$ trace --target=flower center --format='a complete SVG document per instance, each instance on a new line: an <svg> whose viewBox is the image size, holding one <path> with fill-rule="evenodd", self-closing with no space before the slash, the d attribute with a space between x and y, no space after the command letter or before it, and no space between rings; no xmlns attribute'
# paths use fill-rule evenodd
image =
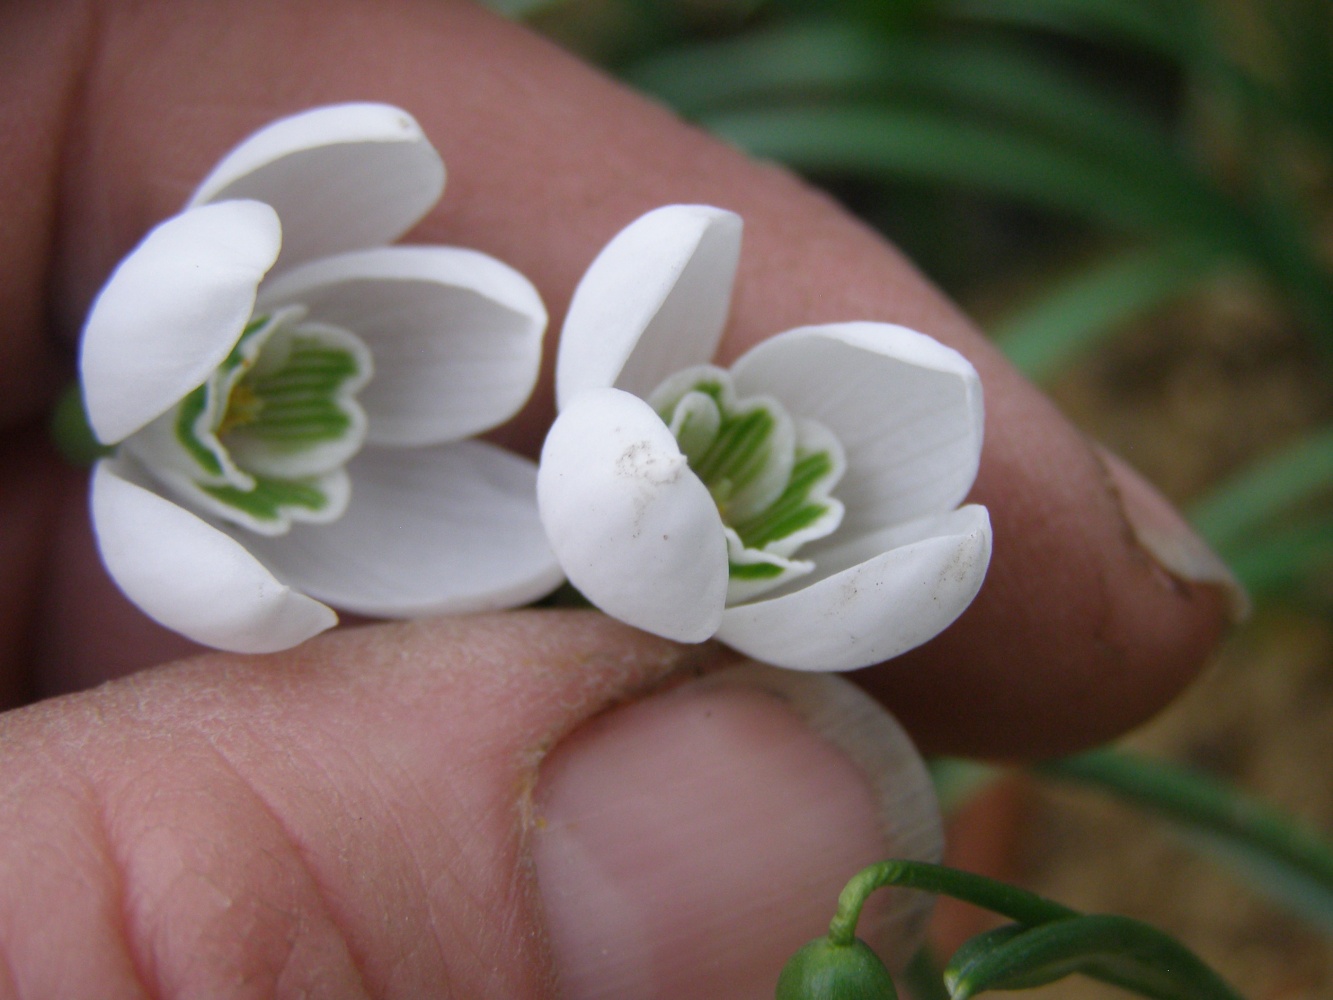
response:
<svg viewBox="0 0 1333 1000"><path fill-rule="evenodd" d="M729 372L713 366L701 366L676 373L653 392L648 401L668 425L692 469L710 491L723 522L728 548L730 575L727 604L745 601L814 570L814 562L792 558L805 543L831 534L842 521L843 505L830 495L846 469L843 449L831 431L815 421L792 417L778 401L765 395L738 399Z"/></svg>
<svg viewBox="0 0 1333 1000"><path fill-rule="evenodd" d="M294 307L252 319L228 356L206 381L172 409L128 440L125 445L148 471L192 505L224 520L270 536L287 532L294 521L327 522L339 518L350 494L345 465L364 443L366 418L354 396L372 375L370 351L354 335L335 327L304 321L304 308Z"/></svg>

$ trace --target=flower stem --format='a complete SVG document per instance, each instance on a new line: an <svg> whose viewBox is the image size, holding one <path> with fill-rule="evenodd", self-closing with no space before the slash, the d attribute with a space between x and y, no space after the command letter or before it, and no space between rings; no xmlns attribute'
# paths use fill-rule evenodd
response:
<svg viewBox="0 0 1333 1000"><path fill-rule="evenodd" d="M836 943L847 944L853 939L861 911L870 894L879 888L897 886L950 896L991 910L1024 924L1036 925L1077 916L1076 911L1016 887L981 876L939 865L907 860L887 860L862 870L849 881L840 895L837 910L830 924L829 938Z"/></svg>
<svg viewBox="0 0 1333 1000"><path fill-rule="evenodd" d="M1131 918L1109 915L1086 915L1016 887L964 871L922 862L891 859L862 870L845 886L827 936L802 950L798 967L807 983L839 983L836 959L863 945L855 938L856 925L867 897L878 888L896 886L950 896L1010 917L1016 923L982 933L965 943L947 964L943 976L948 996L962 1000L990 990L1032 989L1077 973L1159 1000L1240 1000L1237 994L1189 949L1158 929ZM794 990L779 995L802 998L855 995L847 992ZM913 976L923 981L931 978L929 960L919 958ZM793 988L798 977L787 977Z"/></svg>

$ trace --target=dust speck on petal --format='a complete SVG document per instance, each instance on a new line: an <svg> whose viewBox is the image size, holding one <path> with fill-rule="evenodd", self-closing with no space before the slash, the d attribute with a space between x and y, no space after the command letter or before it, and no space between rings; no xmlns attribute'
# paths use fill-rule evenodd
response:
<svg viewBox="0 0 1333 1000"><path fill-rule="evenodd" d="M616 475L642 480L657 485L665 484L675 481L687 466L687 461L683 455L665 455L654 449L649 441L639 441L628 446L616 462Z"/></svg>

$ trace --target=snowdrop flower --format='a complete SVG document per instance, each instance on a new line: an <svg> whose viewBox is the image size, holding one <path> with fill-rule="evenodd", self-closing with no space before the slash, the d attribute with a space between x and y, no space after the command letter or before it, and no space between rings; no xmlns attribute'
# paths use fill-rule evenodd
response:
<svg viewBox="0 0 1333 1000"><path fill-rule="evenodd" d="M547 314L535 290L521 274L483 253L442 246L387 246L422 218L443 192L445 167L413 118L396 108L368 103L320 108L275 122L245 140L216 166L181 213L156 227L115 271L93 306L84 331L79 365L89 421L99 441L118 447L93 473L91 507L97 542L106 567L125 594L154 619L198 642L233 651L264 652L289 647L337 623L330 605L368 615L391 617L503 607L531 601L561 581L537 517L533 463L470 438L509 419L528 399L537 374Z"/></svg>
<svg viewBox="0 0 1333 1000"><path fill-rule="evenodd" d="M992 546L986 508L959 504L975 479L982 441L982 395L977 373L960 354L921 334L898 326L861 321L788 330L754 347L728 370L709 364L724 329L739 252L742 222L732 213L705 206L669 206L649 213L618 234L596 259L576 290L562 334L556 375L559 414L543 449L538 478L539 508L550 542L571 582L602 611L645 630L687 643L716 637L759 661L804 670L851 670L893 657L937 635L967 607L981 586Z"/></svg>

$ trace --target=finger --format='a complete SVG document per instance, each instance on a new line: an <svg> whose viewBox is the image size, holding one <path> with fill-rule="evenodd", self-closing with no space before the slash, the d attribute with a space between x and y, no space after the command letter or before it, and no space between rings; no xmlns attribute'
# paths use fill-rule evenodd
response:
<svg viewBox="0 0 1333 1000"><path fill-rule="evenodd" d="M0 862L0 993L23 996L555 997L769 997L784 957L824 929L841 882L885 851L928 856L938 849L938 826L925 772L901 731L873 701L840 679L790 677L798 686L772 687L763 672L727 670L605 713L572 736L538 772L544 752L582 720L678 672L717 666L718 647L676 647L590 613L515 613L503 616L338 631L285 654L251 659L213 655L0 716L0 820L8 833ZM911 945L923 907L905 897L862 926L887 954Z"/></svg>
<svg viewBox="0 0 1333 1000"><path fill-rule="evenodd" d="M58 324L68 337L111 266L153 222L176 209L219 153L274 115L322 102L354 98L392 101L416 113L450 165L450 187L441 206L415 235L477 247L516 265L537 283L557 323L583 267L614 232L643 211L669 201L706 201L738 210L747 222L746 242L725 358L777 330L808 322L867 317L914 326L964 351L981 371L988 404L986 445L974 498L990 506L996 539L990 580L972 609L940 641L864 676L934 747L985 753L1051 752L1105 737L1156 710L1194 674L1226 622L1217 566L1198 554L1183 523L1162 534L1169 512L1135 476L1107 465L1041 395L1020 379L959 313L878 237L780 170L758 165L695 132L521 30L470 6L402 1L375 7L373 34L365 8L353 3L213 6L184 17L150 7L107 7L98 23L97 59L86 75L65 150L54 301ZM549 376L508 439L532 451L549 417Z"/></svg>

